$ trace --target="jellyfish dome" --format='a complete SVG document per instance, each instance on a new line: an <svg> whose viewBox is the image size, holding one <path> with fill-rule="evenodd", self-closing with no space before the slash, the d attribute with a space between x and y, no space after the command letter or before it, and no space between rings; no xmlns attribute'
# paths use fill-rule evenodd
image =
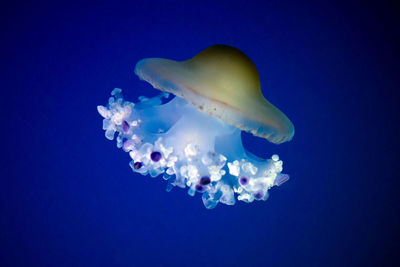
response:
<svg viewBox="0 0 400 267"><path fill-rule="evenodd" d="M129 153L131 159L130 166L134 172L153 177L161 175L167 182L167 192L175 186L183 188L188 187L188 194L193 197L196 192L201 194L205 208L212 209L219 203L234 205L237 199L249 203L255 200L267 200L270 187L281 185L289 179L289 175L281 173L283 163L276 154L267 159L262 159L245 150L241 140L241 131L247 131L256 136L264 138L273 143L278 144L291 140L294 134L294 126L286 115L266 100L261 91L259 75L254 63L240 50L226 45L213 45L190 59L182 62L159 58L146 58L136 63L135 72L139 78L150 83L153 87L162 91L158 96L151 98L141 96L136 104L123 99L121 89L117 88L112 91L107 106L97 106L98 111L103 118L103 127L107 139L112 140L116 137L118 147Z"/></svg>

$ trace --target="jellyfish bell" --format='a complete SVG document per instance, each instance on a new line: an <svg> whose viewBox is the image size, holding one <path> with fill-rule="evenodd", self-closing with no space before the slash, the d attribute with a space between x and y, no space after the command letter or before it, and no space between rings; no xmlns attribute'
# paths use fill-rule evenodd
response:
<svg viewBox="0 0 400 267"><path fill-rule="evenodd" d="M159 58L149 58L138 61L134 72L142 79L150 83L155 88L172 93L177 96L183 97L201 110L243 130L250 132L254 135L268 139L270 142L278 144L291 140L294 134L294 126L284 113L267 101L261 92L259 74L253 62L239 49L225 45L214 45L199 53L191 59L181 62Z"/></svg>
<svg viewBox="0 0 400 267"><path fill-rule="evenodd" d="M103 127L107 139L117 139L117 146L128 152L131 159L130 166L134 172L153 177L161 175L168 181L167 192L175 186L184 188L188 186L188 194L193 196L197 193L201 194L204 205L210 209L221 203L233 205L237 199L248 203L257 200L267 200L268 190L274 186L279 186L288 180L290 176L281 173L283 163L276 154L265 160L255 156L243 147L241 139L241 129L277 144L290 140L294 133L294 127L286 116L264 98L261 92L258 72L253 62L241 51L233 47L222 45L215 45L201 52L191 59L181 62L158 58L143 59L136 64L135 72L139 78L148 82L154 87L164 92L154 98L139 97L139 101L135 103L124 100L120 89L113 89L107 106L98 106L98 111L103 118ZM170 93L177 96L168 101L163 101Z"/></svg>

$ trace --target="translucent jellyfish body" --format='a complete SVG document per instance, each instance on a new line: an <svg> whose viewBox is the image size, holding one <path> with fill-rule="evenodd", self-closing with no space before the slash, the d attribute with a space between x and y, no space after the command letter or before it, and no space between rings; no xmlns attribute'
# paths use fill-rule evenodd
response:
<svg viewBox="0 0 400 267"><path fill-rule="evenodd" d="M138 103L132 103L123 99L120 88L113 90L107 106L98 106L98 111L104 119L103 128L107 139L112 140L117 136L117 146L127 152L131 158L130 166L134 172L153 177L161 175L168 181L167 192L175 186L183 188L188 187L188 194L194 196L196 192L201 193L204 205L210 209L221 203L229 205L235 204L236 199L248 202L268 199L268 191L271 187L280 185L289 179L288 174L282 174L282 162L276 154L265 160L255 156L243 148L241 137L241 130L249 131L257 136L263 137L274 143L280 143L290 140L294 133L294 127L286 116L263 97L260 90L258 73L254 65L248 57L238 49L222 45L217 45L204 50L193 58L183 62L155 58L145 59L137 63L135 73L141 78L164 92L153 98L140 97ZM176 96L168 101L169 93Z"/></svg>

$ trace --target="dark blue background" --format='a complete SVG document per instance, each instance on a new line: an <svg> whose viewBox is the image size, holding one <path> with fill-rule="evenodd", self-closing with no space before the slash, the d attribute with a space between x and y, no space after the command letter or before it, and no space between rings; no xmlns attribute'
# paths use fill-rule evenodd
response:
<svg viewBox="0 0 400 267"><path fill-rule="evenodd" d="M335 4L331 3L266 1L165 2L143 1L109 4L22 2L11 4L3 1L0 8L1 105L0 266L316 266L355 266L399 263L398 204L399 117L395 115L398 102L399 48L398 7L388 4ZM297 129L293 141L277 146L246 134L243 141L248 149L259 155L278 153L284 162L284 170L292 179L280 188L273 188L269 201L246 204L241 202L232 207L221 205L213 210L205 210L199 196L191 198L181 188L165 193L165 181L133 174L128 165L129 157L104 137L101 118L95 109L98 104L105 104L113 87L123 88L127 99L134 101L141 95L156 95L156 91L133 75L134 64L143 57L161 57L184 61L216 42L231 45L244 51L258 66L264 95L290 117Z"/></svg>

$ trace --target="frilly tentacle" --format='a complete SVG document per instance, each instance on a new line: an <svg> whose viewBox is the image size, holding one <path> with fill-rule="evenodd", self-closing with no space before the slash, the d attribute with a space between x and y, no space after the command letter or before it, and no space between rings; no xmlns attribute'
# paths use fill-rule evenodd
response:
<svg viewBox="0 0 400 267"><path fill-rule="evenodd" d="M134 172L155 177L162 174L164 179L168 181L167 192L175 186L188 187L188 194L192 196L197 192L202 194L203 204L209 209L214 208L219 202L229 205L235 204L235 193L238 200L249 202L256 200L266 200L268 196L268 190L273 186L278 186L290 179L287 174L281 174L283 163L276 154L267 160L256 159L243 148L239 129L227 124L219 119L208 115L200 111L193 105L181 98L176 97L163 105L162 98L168 98L168 94L164 93L152 98L140 97L138 103L132 103L124 100L121 94L122 90L117 88L113 90L107 106L97 106L98 111L103 118L103 127L107 139L113 140L116 134L117 146L127 152L131 158L130 166Z"/></svg>

